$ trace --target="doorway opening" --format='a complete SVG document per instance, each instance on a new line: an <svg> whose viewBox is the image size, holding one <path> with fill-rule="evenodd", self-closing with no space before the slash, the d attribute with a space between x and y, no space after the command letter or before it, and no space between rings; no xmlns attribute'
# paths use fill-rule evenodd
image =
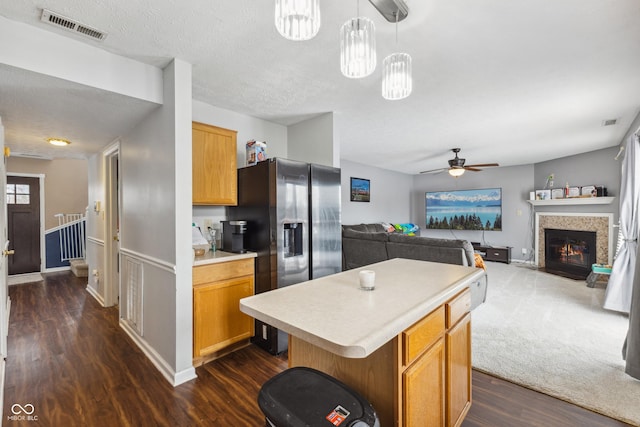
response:
<svg viewBox="0 0 640 427"><path fill-rule="evenodd" d="M105 239L105 306L111 306L118 305L120 293L120 208L119 151L119 143L104 153L105 165L106 200L105 213L105 224L106 228Z"/></svg>

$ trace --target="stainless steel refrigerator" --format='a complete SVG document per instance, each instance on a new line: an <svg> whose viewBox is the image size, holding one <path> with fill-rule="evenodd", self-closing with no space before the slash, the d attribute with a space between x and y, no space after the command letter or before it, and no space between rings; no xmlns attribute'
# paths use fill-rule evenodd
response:
<svg viewBox="0 0 640 427"><path fill-rule="evenodd" d="M260 293L340 272L342 256L341 237L341 194L340 169L331 167L278 158L273 158L238 170L238 206L228 208L229 220L247 220L247 231L245 237L246 248L257 253L255 293ZM257 320L253 342L275 355L287 350L288 340L287 334Z"/></svg>

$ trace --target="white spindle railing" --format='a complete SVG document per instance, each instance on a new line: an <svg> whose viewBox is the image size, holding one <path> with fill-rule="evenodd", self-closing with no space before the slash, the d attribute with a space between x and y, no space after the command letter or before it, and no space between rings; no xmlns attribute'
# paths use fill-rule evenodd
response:
<svg viewBox="0 0 640 427"><path fill-rule="evenodd" d="M59 222L59 235L61 260L66 261L85 257L86 244L85 233L86 217L81 214L55 214Z"/></svg>

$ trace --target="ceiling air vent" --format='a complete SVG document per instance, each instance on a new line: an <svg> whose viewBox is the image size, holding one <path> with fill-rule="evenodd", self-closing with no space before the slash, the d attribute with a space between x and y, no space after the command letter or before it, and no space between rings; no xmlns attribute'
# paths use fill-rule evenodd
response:
<svg viewBox="0 0 640 427"><path fill-rule="evenodd" d="M610 119L606 120L603 120L602 122L602 126L611 126L616 124L617 123L617 119Z"/></svg>
<svg viewBox="0 0 640 427"><path fill-rule="evenodd" d="M41 21L66 30L84 35L93 39L102 41L107 37L107 33L101 31L64 16L61 15L46 9L43 9L41 19Z"/></svg>

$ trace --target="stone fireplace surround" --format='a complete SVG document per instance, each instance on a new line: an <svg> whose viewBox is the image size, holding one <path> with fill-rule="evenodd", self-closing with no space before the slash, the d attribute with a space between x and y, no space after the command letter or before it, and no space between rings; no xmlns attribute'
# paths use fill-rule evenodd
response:
<svg viewBox="0 0 640 427"><path fill-rule="evenodd" d="M614 239L613 224L613 214L607 213L550 213L536 213L535 218L535 263L538 268L545 268L545 250L544 245L546 228L584 231L596 231L596 263L611 264L613 259L613 243Z"/></svg>

